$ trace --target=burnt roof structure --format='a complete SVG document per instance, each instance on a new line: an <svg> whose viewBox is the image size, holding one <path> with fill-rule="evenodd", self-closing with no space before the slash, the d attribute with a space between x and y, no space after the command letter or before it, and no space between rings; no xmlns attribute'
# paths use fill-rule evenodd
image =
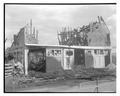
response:
<svg viewBox="0 0 120 96"><path fill-rule="evenodd" d="M110 32L105 22L102 17L103 16L98 16L98 20L87 25L82 25L84 26L77 28L72 29L74 30L67 29L65 26L65 29L64 27L62 31L58 33L58 37L59 45L65 45L74 46L72 45L79 46L109 46L111 45L110 38Z"/></svg>

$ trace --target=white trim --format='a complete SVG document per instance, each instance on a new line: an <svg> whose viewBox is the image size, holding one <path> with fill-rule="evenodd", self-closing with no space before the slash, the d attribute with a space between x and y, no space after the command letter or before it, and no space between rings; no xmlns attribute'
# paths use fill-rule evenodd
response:
<svg viewBox="0 0 120 96"><path fill-rule="evenodd" d="M29 50L27 49L25 49L24 52L24 57L25 67L24 65L25 69L25 75L28 75L28 54Z"/></svg>
<svg viewBox="0 0 120 96"><path fill-rule="evenodd" d="M112 49L112 47L110 46L105 46L107 47L103 46L73 46L59 45L47 45L33 44L24 44L28 47L45 47L49 48L47 47L58 48L66 48L79 49Z"/></svg>

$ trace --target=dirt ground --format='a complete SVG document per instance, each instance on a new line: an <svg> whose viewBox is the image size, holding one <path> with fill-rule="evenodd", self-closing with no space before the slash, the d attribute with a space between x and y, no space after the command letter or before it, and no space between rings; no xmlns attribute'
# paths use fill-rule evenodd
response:
<svg viewBox="0 0 120 96"><path fill-rule="evenodd" d="M74 85L69 84L71 83L73 84L73 81L67 81L67 83L70 83L68 84L62 84L62 85L58 83L54 84L50 84L43 86L36 87L23 89L21 90L15 90L18 92L116 92L116 83L115 81L101 80L99 81L98 90L96 89L97 87L95 81L90 81L79 83Z"/></svg>
<svg viewBox="0 0 120 96"><path fill-rule="evenodd" d="M41 85L38 83L37 84L39 85L33 86L32 86L24 88L15 88L14 83L11 83L9 82L12 82L12 78L7 81L10 83L9 86L8 85L6 82L6 86L7 84L6 88L6 92L116 92L116 80L115 78L107 77L105 78L104 78L100 80L98 80L98 91L97 88L96 81L82 80L59 80L51 82L46 83ZM5 79L7 80L9 79Z"/></svg>

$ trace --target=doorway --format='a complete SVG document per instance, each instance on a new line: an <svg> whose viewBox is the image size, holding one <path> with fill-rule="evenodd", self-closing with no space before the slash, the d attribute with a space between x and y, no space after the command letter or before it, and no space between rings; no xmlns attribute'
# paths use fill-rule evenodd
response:
<svg viewBox="0 0 120 96"><path fill-rule="evenodd" d="M66 70L71 70L72 68L73 63L74 65L74 49L64 49L64 63L63 68Z"/></svg>
<svg viewBox="0 0 120 96"><path fill-rule="evenodd" d="M46 61L45 48L41 48L39 49L30 49L29 53L28 54L28 70L31 71L33 70L34 71L46 72Z"/></svg>
<svg viewBox="0 0 120 96"><path fill-rule="evenodd" d="M78 65L85 66L85 50L83 49L75 49L75 56L74 57L75 61L75 65Z"/></svg>
<svg viewBox="0 0 120 96"><path fill-rule="evenodd" d="M96 49L98 50L94 50L94 68L105 68L105 55L106 55L103 49Z"/></svg>

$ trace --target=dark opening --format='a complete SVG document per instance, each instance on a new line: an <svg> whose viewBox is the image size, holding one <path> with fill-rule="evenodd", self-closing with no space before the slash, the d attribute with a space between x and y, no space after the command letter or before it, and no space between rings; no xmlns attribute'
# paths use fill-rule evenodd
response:
<svg viewBox="0 0 120 96"><path fill-rule="evenodd" d="M75 49L75 54L74 58L75 62L75 65L80 65L85 66L85 50L83 49Z"/></svg>
<svg viewBox="0 0 120 96"><path fill-rule="evenodd" d="M28 64L29 62L28 66L28 70L31 71L33 70L34 71L46 72L46 53L45 48L40 48L42 49L30 49L30 50L28 54Z"/></svg>
<svg viewBox="0 0 120 96"><path fill-rule="evenodd" d="M105 65L106 67L109 63L110 65L110 50L106 50L107 54L105 57Z"/></svg>

